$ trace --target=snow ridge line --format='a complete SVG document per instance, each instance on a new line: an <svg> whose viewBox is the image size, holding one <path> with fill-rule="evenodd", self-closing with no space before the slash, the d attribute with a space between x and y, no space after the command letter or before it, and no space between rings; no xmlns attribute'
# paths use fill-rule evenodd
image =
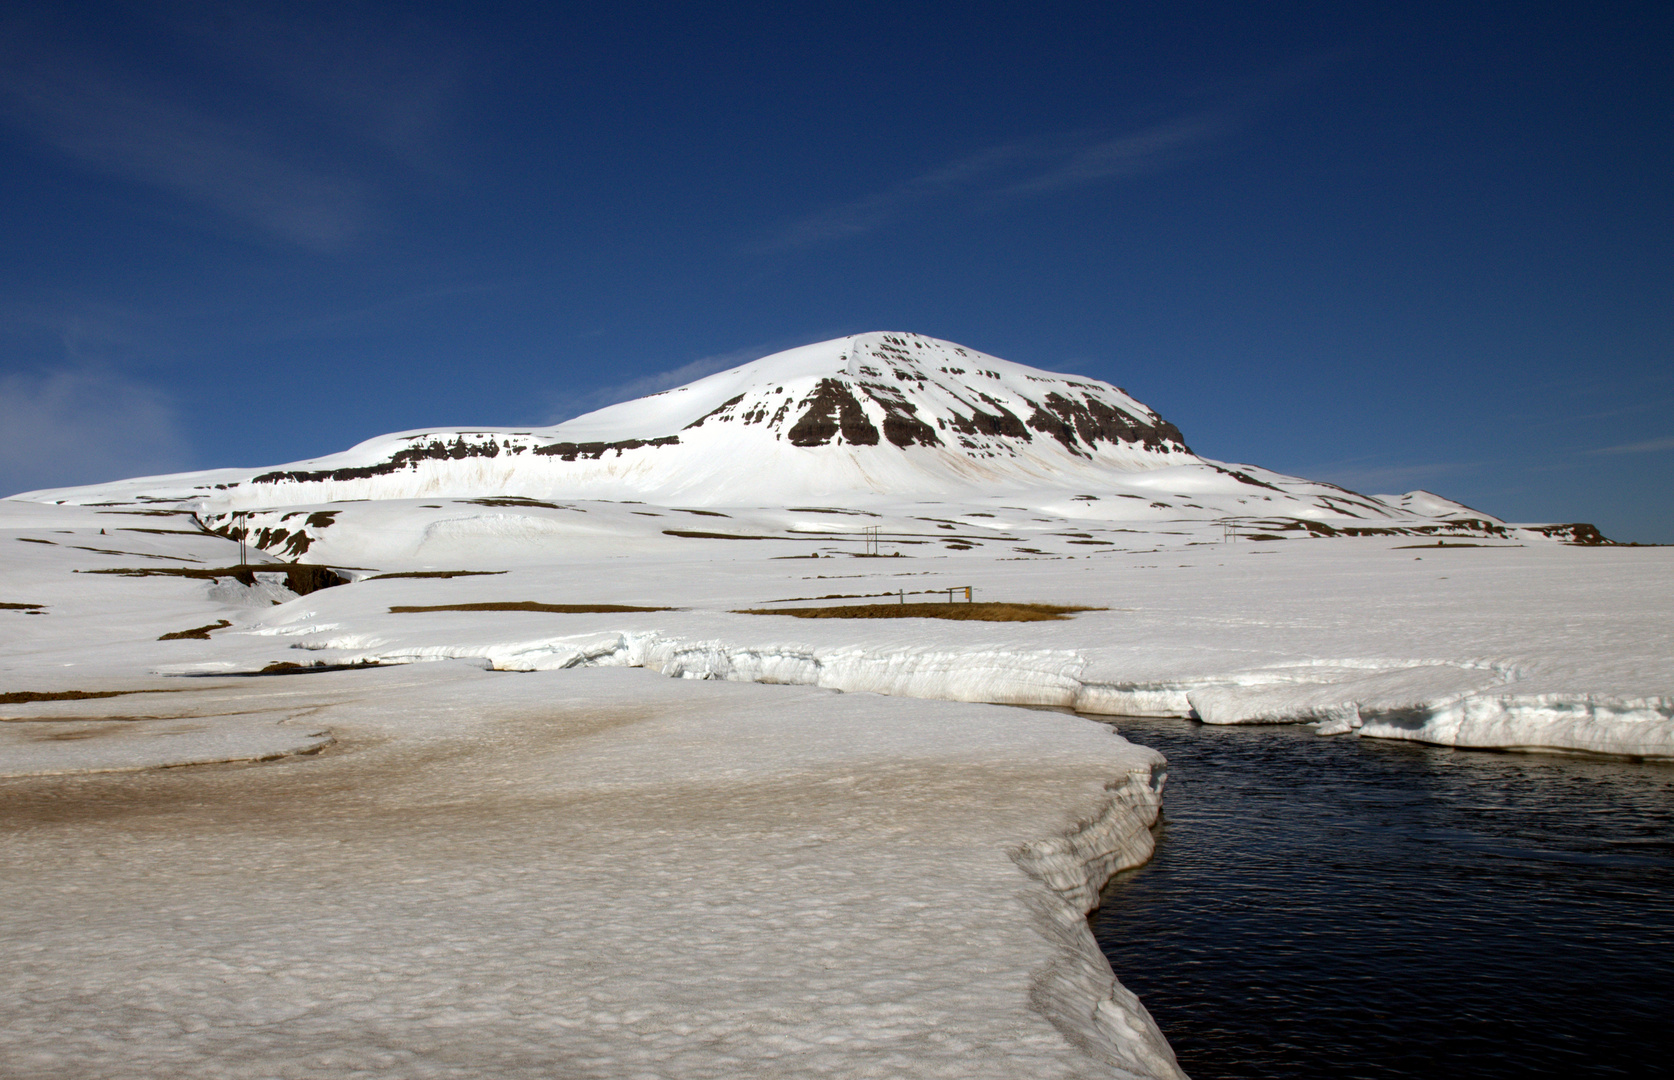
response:
<svg viewBox="0 0 1674 1080"><path fill-rule="evenodd" d="M835 690L943 700L1061 707L1088 714L1192 717L1213 724L1314 723L1321 734L1352 734L1462 747L1555 750L1637 757L1674 758L1674 697L1633 697L1580 693L1519 694L1506 692L1519 675L1509 664L1392 661L1377 669L1364 661L1332 662L1342 668L1361 666L1372 674L1330 681L1251 681L1252 673L1190 681L1137 683L1086 679L1087 657L1070 650L872 651L859 647L824 649L803 645L742 646L718 640L692 641L651 632L626 631L510 642L389 646L363 635L323 636L292 645L307 650L349 650L340 662L398 663L472 658L495 670L528 671L590 666L644 667L670 677L814 686Z"/></svg>
<svg viewBox="0 0 1674 1080"><path fill-rule="evenodd" d="M1123 779L1106 784L1107 798L1097 814L1056 837L1024 844L1010 854L1018 866L1048 889L1044 894L1032 890L1023 898L1032 911L1037 929L1056 946L1057 955L1032 976L1030 1003L1081 1051L1115 1068L1119 1077L1149 1080L1187 1080L1166 1038L1138 997L1118 981L1091 931L1086 915L1098 906L1102 887L1115 873L1145 864L1155 849L1151 829L1160 811L1167 766L1160 764L1130 771Z"/></svg>

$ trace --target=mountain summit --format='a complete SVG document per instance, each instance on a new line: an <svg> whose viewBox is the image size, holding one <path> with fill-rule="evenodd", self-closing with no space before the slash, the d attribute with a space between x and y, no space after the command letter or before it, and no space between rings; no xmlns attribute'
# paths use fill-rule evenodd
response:
<svg viewBox="0 0 1674 1080"><path fill-rule="evenodd" d="M1020 460L1037 437L1053 441L1070 457L1090 460L1102 450L1138 450L1148 455L1190 453L1176 428L1118 388L1102 382L1056 374L1012 363L948 342L912 334L872 333L824 342L776 354L680 388L583 416L554 429L562 433L611 432L644 424L690 432L710 422L757 426L796 447L883 445L942 449L971 460L1006 457Z"/></svg>

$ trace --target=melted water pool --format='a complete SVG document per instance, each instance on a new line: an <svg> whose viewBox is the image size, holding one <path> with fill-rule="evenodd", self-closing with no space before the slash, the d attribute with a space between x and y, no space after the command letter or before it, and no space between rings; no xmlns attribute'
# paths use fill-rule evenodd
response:
<svg viewBox="0 0 1674 1080"><path fill-rule="evenodd" d="M1674 766L1535 755L1459 751L1345 737L1322 739L1305 728L1225 728L1185 721L1115 718L1118 731L1167 755L1170 767L1155 859L1110 882L1094 931L1122 982L1142 997L1192 1077L1485 1078L1674 1075Z"/></svg>

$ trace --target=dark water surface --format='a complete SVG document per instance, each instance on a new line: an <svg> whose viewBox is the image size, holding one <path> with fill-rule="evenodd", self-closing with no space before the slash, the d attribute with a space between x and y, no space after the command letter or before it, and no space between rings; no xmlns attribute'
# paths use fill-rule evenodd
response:
<svg viewBox="0 0 1674 1080"><path fill-rule="evenodd" d="M1118 731L1167 755L1171 764L1155 860L1109 884L1093 928L1116 973L1146 1003L1194 1080L1224 1077L1469 1077L1674 1076L1674 765L1462 751L1347 737L1319 738L1305 728L1223 728L1188 721L1114 718Z"/></svg>

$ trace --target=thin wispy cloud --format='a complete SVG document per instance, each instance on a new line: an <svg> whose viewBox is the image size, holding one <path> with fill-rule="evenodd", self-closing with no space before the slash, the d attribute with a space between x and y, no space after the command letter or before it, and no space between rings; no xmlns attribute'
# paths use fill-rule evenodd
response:
<svg viewBox="0 0 1674 1080"><path fill-rule="evenodd" d="M71 41L57 36L50 19L0 21L0 118L90 170L170 196L206 222L321 251L342 249L373 228L379 190L400 177L436 178L447 172L444 144L459 97L459 59L449 45L342 5L197 4L160 1L128 13L137 21L125 33L153 33L152 57L124 44L124 29Z"/></svg>
<svg viewBox="0 0 1674 1080"><path fill-rule="evenodd" d="M1035 195L1082 185L1155 173L1180 165L1203 153L1227 131L1227 119L1219 113L1208 113L1177 119L1161 125L1119 137L1099 141L1075 151L1059 164L1000 191L1001 195Z"/></svg>
<svg viewBox="0 0 1674 1080"><path fill-rule="evenodd" d="M1182 116L1120 135L1080 132L1005 143L953 161L889 188L803 218L751 248L757 254L795 250L868 233L925 204L954 196L987 203L1039 196L1071 188L1161 172L1208 153L1232 130L1230 110L1213 110Z"/></svg>
<svg viewBox="0 0 1674 1080"><path fill-rule="evenodd" d="M177 471L189 467L189 446L174 404L163 393L110 370L95 367L0 375L0 430L7 434L0 442L0 495L41 488L105 481L121 477Z"/></svg>
<svg viewBox="0 0 1674 1080"><path fill-rule="evenodd" d="M225 2L162 4L153 12L157 22L190 44L203 61L235 79L250 81L309 106L317 117L356 140L382 148L427 173L438 171L438 145L453 119L458 99L460 59L440 44L347 5L278 5Z"/></svg>
<svg viewBox="0 0 1674 1080"><path fill-rule="evenodd" d="M768 252L801 248L866 233L878 228L913 206L938 196L969 189L1007 165L1028 155L1031 149L1024 144L1014 143L994 147L906 181L891 188L815 214L794 223L776 236L756 246L759 252Z"/></svg>
<svg viewBox="0 0 1674 1080"><path fill-rule="evenodd" d="M1654 439L1602 448L1588 451L1592 454L1628 454L1657 452L1674 449L1674 437L1664 437Z"/></svg>
<svg viewBox="0 0 1674 1080"><path fill-rule="evenodd" d="M1674 398L1642 396L1630 403L1607 409L1583 413L1573 413L1570 408L1565 408L1565 413L1577 421L1590 420L1606 420L1653 411L1666 411L1674 402Z"/></svg>
<svg viewBox="0 0 1674 1080"><path fill-rule="evenodd" d="M0 297L0 367L16 370L28 360L54 367L63 363L83 367L127 360L158 358L159 342L189 318L178 309L163 316L136 305L55 290L45 296Z"/></svg>
<svg viewBox="0 0 1674 1080"><path fill-rule="evenodd" d="M159 189L291 243L318 250L336 248L365 227L367 196L357 181L300 163L249 128L210 115L152 88L71 58L46 56L20 63L16 54L0 56L0 100L12 119L63 153L106 174Z"/></svg>

